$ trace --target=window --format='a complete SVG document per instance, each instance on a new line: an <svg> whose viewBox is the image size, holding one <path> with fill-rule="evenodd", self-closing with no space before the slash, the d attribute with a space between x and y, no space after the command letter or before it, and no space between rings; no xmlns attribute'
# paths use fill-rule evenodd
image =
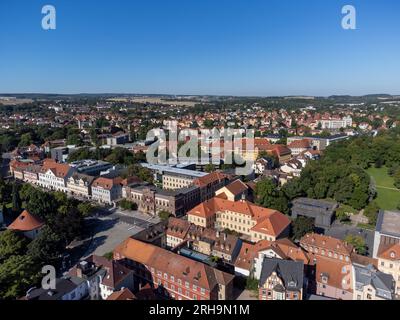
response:
<svg viewBox="0 0 400 320"><path fill-rule="evenodd" d="M187 280L185 283L185 287L188 288L189 288L189 282Z"/></svg>
<svg viewBox="0 0 400 320"><path fill-rule="evenodd" d="M173 283L174 281L174 276L171 276L170 278Z"/></svg>
<svg viewBox="0 0 400 320"><path fill-rule="evenodd" d="M200 290L202 295L206 294L205 293L205 289L204 288L200 288L202 289Z"/></svg>

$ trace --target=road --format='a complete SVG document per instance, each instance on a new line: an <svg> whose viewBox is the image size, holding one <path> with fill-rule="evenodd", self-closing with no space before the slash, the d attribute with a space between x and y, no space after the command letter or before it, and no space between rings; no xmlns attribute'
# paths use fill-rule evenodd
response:
<svg viewBox="0 0 400 320"><path fill-rule="evenodd" d="M85 230L86 236L84 240L77 244L76 248L73 249L72 258L73 262L77 262L82 258L94 254L101 256L105 254L113 251L116 246L129 237L136 234L152 225L153 225L159 222L159 217L150 217L136 211L124 211L114 208L109 209L101 208L92 217L85 219Z"/></svg>

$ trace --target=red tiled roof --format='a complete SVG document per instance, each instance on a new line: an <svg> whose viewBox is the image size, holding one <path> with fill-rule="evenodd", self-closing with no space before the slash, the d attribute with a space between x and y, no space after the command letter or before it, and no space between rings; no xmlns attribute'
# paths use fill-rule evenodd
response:
<svg viewBox="0 0 400 320"><path fill-rule="evenodd" d="M114 185L121 184L123 180L122 179L121 177L117 177L112 179L110 178L99 177L93 182L92 187L100 187L109 190L111 190Z"/></svg>
<svg viewBox="0 0 400 320"><path fill-rule="evenodd" d="M31 231L42 227L45 224L38 218L37 218L31 214L26 210L24 210L8 227L8 229L18 231Z"/></svg>
<svg viewBox="0 0 400 320"><path fill-rule="evenodd" d="M217 181L221 181L227 178L227 175L224 174L220 172L216 171L217 172L213 172L205 176L198 178L193 181L193 184L199 187L204 187L212 183Z"/></svg>
<svg viewBox="0 0 400 320"><path fill-rule="evenodd" d="M288 147L289 148L298 148L307 149L311 147L310 142L308 139L305 139L301 140L296 140L289 144Z"/></svg>
<svg viewBox="0 0 400 320"><path fill-rule="evenodd" d="M125 288L118 291L114 292L106 299L109 300L136 300L136 298L134 294L127 288Z"/></svg>
<svg viewBox="0 0 400 320"><path fill-rule="evenodd" d="M232 194L237 195L241 194L242 193L248 189L248 186L240 180L235 180L235 181L226 186L226 187Z"/></svg>
<svg viewBox="0 0 400 320"><path fill-rule="evenodd" d="M188 214L205 218L210 217L221 211L230 211L252 216L251 217L258 223L253 228L253 230L267 234L277 236L290 224L290 220L287 216L276 210L264 208L256 205L246 200L233 202L219 197L215 197L200 204L188 212Z"/></svg>
<svg viewBox="0 0 400 320"><path fill-rule="evenodd" d="M326 251L336 252L336 253L345 255L350 256L353 251L353 246L339 239L334 238L329 236L322 235L314 233L309 233L302 237L300 241L302 247L306 247L310 246L315 247L322 248Z"/></svg>
<svg viewBox="0 0 400 320"><path fill-rule="evenodd" d="M378 250L378 258L395 261L398 260L400 260L400 244L398 243L394 244L388 245L381 245Z"/></svg>
<svg viewBox="0 0 400 320"><path fill-rule="evenodd" d="M179 255L159 247L130 238L129 238L115 248L114 253L114 257L118 259L127 258L142 264L153 267L157 270L167 274L174 275L176 279L181 279L197 285L209 290L213 290L218 284L220 280L224 280L228 282L232 281L234 277L232 275L228 274L221 279L219 271L205 264Z"/></svg>
<svg viewBox="0 0 400 320"><path fill-rule="evenodd" d="M47 170L51 170L55 176L63 178L64 177L67 175L71 168L68 164L64 164L58 163L51 159L45 159L42 167L43 168L42 172L46 172Z"/></svg>

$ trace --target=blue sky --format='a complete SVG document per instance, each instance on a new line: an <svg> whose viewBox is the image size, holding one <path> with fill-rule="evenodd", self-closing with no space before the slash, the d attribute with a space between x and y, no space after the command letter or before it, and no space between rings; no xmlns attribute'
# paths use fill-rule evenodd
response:
<svg viewBox="0 0 400 320"><path fill-rule="evenodd" d="M400 94L400 0L157 0L45 0L0 0L0 93L34 92L51 93L151 93L241 95L313 95L387 93ZM47 4L53 4L57 10L57 30L45 31L41 28L41 7ZM341 25L341 8L348 3L357 8L357 30L342 30Z"/></svg>

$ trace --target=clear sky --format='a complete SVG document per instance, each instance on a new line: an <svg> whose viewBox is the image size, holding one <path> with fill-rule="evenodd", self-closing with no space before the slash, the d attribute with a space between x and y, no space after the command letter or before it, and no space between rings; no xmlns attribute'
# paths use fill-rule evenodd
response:
<svg viewBox="0 0 400 320"><path fill-rule="evenodd" d="M142 0L0 0L0 93L38 92L43 93L153 93L235 95L313 95L386 93L400 94L400 1L395 0ZM57 30L44 31L41 26L41 8L47 4L53 4L57 11ZM341 8L348 3L357 8L357 30L344 30L341 26Z"/></svg>

